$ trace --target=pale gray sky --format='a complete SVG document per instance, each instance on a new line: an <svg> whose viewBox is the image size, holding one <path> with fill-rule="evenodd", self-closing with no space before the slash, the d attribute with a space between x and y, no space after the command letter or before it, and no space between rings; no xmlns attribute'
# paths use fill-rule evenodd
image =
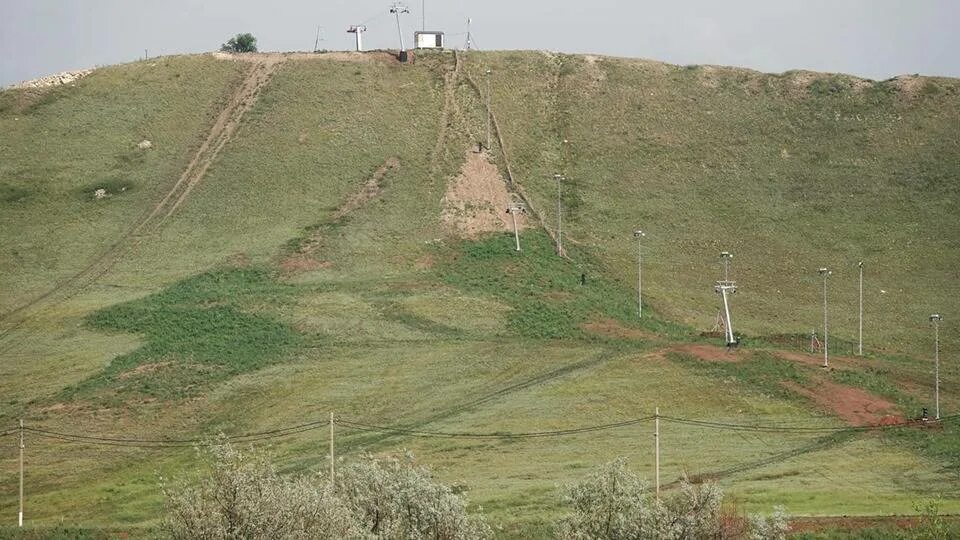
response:
<svg viewBox="0 0 960 540"><path fill-rule="evenodd" d="M960 0L699 0L649 1L585 0L526 1L514 0L426 0L426 27L454 34L465 32L466 18L471 16L477 45L484 49L543 49L648 58L680 64L718 64L742 66L772 72L799 69L850 73L881 80L905 72L960 77ZM345 32L347 25L365 22L369 29L364 38L370 48L397 48L396 23L388 13L390 0L0 0L0 86L60 71L136 60L148 49L150 55L211 51L233 34L250 31L258 38L261 51L312 50L317 24L324 27L322 48L343 50L352 47L352 37ZM421 0L409 0L410 15L404 16L404 38L409 41L421 24ZM449 44L463 46L463 35L448 36Z"/></svg>

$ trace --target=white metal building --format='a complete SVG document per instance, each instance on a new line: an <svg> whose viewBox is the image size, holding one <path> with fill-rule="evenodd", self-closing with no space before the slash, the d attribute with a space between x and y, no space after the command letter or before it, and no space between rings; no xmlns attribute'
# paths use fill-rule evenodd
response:
<svg viewBox="0 0 960 540"><path fill-rule="evenodd" d="M420 49L440 49L444 47L444 33L440 31L416 31L414 35L414 47Z"/></svg>

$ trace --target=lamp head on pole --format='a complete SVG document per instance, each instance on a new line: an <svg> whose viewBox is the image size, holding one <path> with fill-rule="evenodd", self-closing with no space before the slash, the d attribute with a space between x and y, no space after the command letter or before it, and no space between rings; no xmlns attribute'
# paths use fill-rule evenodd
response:
<svg viewBox="0 0 960 540"><path fill-rule="evenodd" d="M858 267L862 269L864 265L864 263L863 261L859 261L858 263Z"/></svg>
<svg viewBox="0 0 960 540"><path fill-rule="evenodd" d="M639 239L645 237L645 232L644 232L641 230L635 230L633 234L634 237Z"/></svg>
<svg viewBox="0 0 960 540"><path fill-rule="evenodd" d="M828 268L818 268L818 273L826 278L828 276L832 275L832 271L829 271Z"/></svg>
<svg viewBox="0 0 960 540"><path fill-rule="evenodd" d="M942 320L942 316L940 314L936 313L930 316L930 321L933 322L938 322Z"/></svg>
<svg viewBox="0 0 960 540"><path fill-rule="evenodd" d="M732 259L732 255L730 252L724 251L720 253L720 257L723 259Z"/></svg>

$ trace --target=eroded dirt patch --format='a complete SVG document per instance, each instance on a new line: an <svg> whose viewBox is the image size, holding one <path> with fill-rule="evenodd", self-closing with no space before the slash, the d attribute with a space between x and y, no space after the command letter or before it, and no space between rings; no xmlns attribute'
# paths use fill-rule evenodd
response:
<svg viewBox="0 0 960 540"><path fill-rule="evenodd" d="M333 223L340 221L349 214L357 210L381 194L383 190L384 180L389 172L400 168L400 160L396 157L390 157L366 180L359 190L346 198L330 218ZM314 256L323 244L322 229L318 228L302 241L296 251L290 254L280 261L279 265L282 271L289 274L313 271L332 267L332 263L328 261L316 260Z"/></svg>
<svg viewBox="0 0 960 540"><path fill-rule="evenodd" d="M894 404L887 400L860 389L842 385L822 378L816 378L810 388L791 381L780 382L784 387L811 400L824 409L828 410L848 423L854 426L895 424L903 421L903 417L896 411Z"/></svg>
<svg viewBox="0 0 960 540"><path fill-rule="evenodd" d="M371 200L379 196L383 188L383 182L388 172L400 168L400 160L396 157L391 157L386 160L384 164L379 167L364 184L359 191L348 197L333 215L332 220L338 221L350 213L358 209Z"/></svg>
<svg viewBox="0 0 960 540"><path fill-rule="evenodd" d="M441 223L450 235L471 239L490 232L513 231L513 222L506 210L511 201L511 197L506 187L506 182L495 165L489 161L487 154L467 151L466 159L459 176L449 183L445 194L441 201ZM526 217L520 213L517 217L517 226L521 231L529 226Z"/></svg>

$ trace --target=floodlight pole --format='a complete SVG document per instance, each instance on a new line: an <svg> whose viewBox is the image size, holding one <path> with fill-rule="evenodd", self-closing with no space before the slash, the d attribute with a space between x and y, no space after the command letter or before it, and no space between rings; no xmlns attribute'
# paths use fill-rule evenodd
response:
<svg viewBox="0 0 960 540"><path fill-rule="evenodd" d="M19 424L19 502L18 523L18 527L23 528L24 491L24 424L22 419L20 419Z"/></svg>
<svg viewBox="0 0 960 540"><path fill-rule="evenodd" d="M655 447L655 494L657 499L659 499L660 491L660 422L659 407L655 407L655 429L654 433Z"/></svg>
<svg viewBox="0 0 960 540"><path fill-rule="evenodd" d="M634 230L634 236L638 241L638 314L638 318L642 318L642 240L645 236L645 233L641 230Z"/></svg>
<svg viewBox="0 0 960 540"><path fill-rule="evenodd" d="M937 314L930 315L930 321L934 324L935 342L935 416L938 421L940 418L939 395L939 323L942 319L941 315Z"/></svg>
<svg viewBox="0 0 960 540"><path fill-rule="evenodd" d="M400 14L405 13L409 13L409 9L404 5L398 2L395 2L390 9L390 12L395 14L400 44L400 55L402 56L405 50L404 46L402 30L400 20Z"/></svg>
<svg viewBox="0 0 960 540"><path fill-rule="evenodd" d="M858 262L859 272L859 312L858 341L858 356L863 356L863 261Z"/></svg>
<svg viewBox="0 0 960 540"><path fill-rule="evenodd" d="M331 410L330 414L329 425L330 434L329 447L329 457L330 461L329 468L330 481L331 485L334 483L335 475L334 433L334 414Z"/></svg>
<svg viewBox="0 0 960 540"><path fill-rule="evenodd" d="M557 186L557 221L558 225L557 246L557 254L561 256L563 255L562 239L562 217L561 194L561 184L565 177L559 173L555 173L554 176Z"/></svg>
<svg viewBox="0 0 960 540"><path fill-rule="evenodd" d="M485 73L486 75L487 88L486 95L486 146L489 152L492 148L492 130L491 126L492 122L491 99L491 80L492 70L488 68Z"/></svg>
<svg viewBox="0 0 960 540"><path fill-rule="evenodd" d="M824 318L824 339L823 344L824 362L822 367L827 368L829 367L828 356L828 322L827 299L827 278L833 273L826 268L820 268L818 271L821 276L823 276L823 296Z"/></svg>
<svg viewBox="0 0 960 540"><path fill-rule="evenodd" d="M514 231L515 235L516 251L520 253L521 249L519 239L518 226L516 216L516 214L524 212L524 207L518 204L511 205L513 206L508 207L507 212L511 214L512 218Z"/></svg>

